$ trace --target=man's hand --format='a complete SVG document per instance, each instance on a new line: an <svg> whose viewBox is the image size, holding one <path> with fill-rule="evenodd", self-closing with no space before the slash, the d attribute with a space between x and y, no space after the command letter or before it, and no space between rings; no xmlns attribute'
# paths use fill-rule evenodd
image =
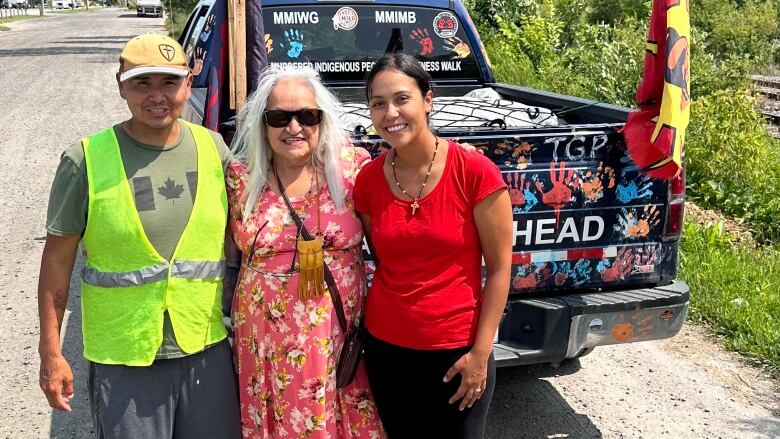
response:
<svg viewBox="0 0 780 439"><path fill-rule="evenodd" d="M41 355L41 361L39 382L41 388L44 392L50 406L55 409L68 412L72 410L69 404L74 395L73 376L71 369L69 365L62 355Z"/></svg>
<svg viewBox="0 0 780 439"><path fill-rule="evenodd" d="M74 394L72 370L61 354L60 330L68 300L70 278L80 240L80 235L60 236L48 234L42 257L38 289L38 296L40 327L39 353L41 358L40 379L40 386L46 396L51 407L63 411L72 411L69 403Z"/></svg>

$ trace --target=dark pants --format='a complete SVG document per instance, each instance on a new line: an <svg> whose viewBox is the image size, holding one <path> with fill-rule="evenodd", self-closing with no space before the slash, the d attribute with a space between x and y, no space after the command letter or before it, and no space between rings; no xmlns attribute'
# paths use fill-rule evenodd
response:
<svg viewBox="0 0 780 439"><path fill-rule="evenodd" d="M487 384L482 397L470 408L459 411L459 401L449 405L449 399L457 392L461 379L460 374L447 383L442 382L446 372L460 357L469 351L470 347L431 351L410 349L387 343L367 333L365 347L365 363L371 388L382 423L390 439L462 439L483 439L488 412L495 385L495 363L492 353L489 358Z"/></svg>
<svg viewBox="0 0 780 439"><path fill-rule="evenodd" d="M144 367L90 363L89 389L91 410L97 439L135 439L196 439L200 438L217 439L237 439L241 437L241 426L236 379L232 364L232 355L229 343L225 340L201 352L181 358L155 361L152 365Z"/></svg>

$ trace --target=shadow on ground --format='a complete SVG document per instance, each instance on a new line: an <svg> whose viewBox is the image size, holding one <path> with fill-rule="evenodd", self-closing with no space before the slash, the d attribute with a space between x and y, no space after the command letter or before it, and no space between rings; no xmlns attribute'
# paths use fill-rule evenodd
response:
<svg viewBox="0 0 780 439"><path fill-rule="evenodd" d="M61 47L29 48L30 49L0 49L0 58L9 57L37 57L50 56L73 55L88 55L92 54L103 55L110 54L115 56L118 52L116 47L77 46L63 46Z"/></svg>
<svg viewBox="0 0 780 439"><path fill-rule="evenodd" d="M544 365L504 368L498 369L496 389L489 414L486 438L491 439L577 438L582 439L602 438L602 434L587 416L576 412L545 378L576 373L580 368L579 360L566 361L557 369Z"/></svg>
<svg viewBox="0 0 780 439"><path fill-rule="evenodd" d="M126 36L122 36L102 37L98 36L92 37L67 37L59 41L54 41L54 43L63 45L72 44L88 45L99 44L113 44L117 45L117 51L119 51L127 41L136 36L137 35L130 35Z"/></svg>
<svg viewBox="0 0 780 439"><path fill-rule="evenodd" d="M123 18L123 19L127 18L131 18L140 20L147 19L155 18L159 19L159 17L155 17L150 15L145 16L141 16L141 17L137 16L136 12L131 12L133 13L124 13L116 17L117 18ZM156 26L159 27L161 26Z"/></svg>

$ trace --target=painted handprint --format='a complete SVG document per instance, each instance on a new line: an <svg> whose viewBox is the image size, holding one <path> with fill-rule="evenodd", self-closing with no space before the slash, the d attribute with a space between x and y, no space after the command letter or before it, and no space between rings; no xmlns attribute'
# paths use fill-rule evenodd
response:
<svg viewBox="0 0 780 439"><path fill-rule="evenodd" d="M507 184L509 188L510 198L513 208L513 214L521 213L529 211L538 204L538 198L531 189L531 181L526 181L524 174L517 172L507 173L506 177ZM532 176L532 180L536 181L536 176Z"/></svg>
<svg viewBox="0 0 780 439"><path fill-rule="evenodd" d="M542 184L538 181L535 182L537 188L542 194L542 200L544 204L550 206L554 209L556 217L556 226L559 222L561 209L572 201L572 190L569 186L572 182L574 174L574 169L569 169L567 174L566 162L560 162L559 171L557 177L555 170L555 163L551 161L550 168L550 179L552 183L552 187L549 191L545 192Z"/></svg>
<svg viewBox="0 0 780 439"><path fill-rule="evenodd" d="M529 265L524 265L518 268L516 275L512 281L513 289L520 290L525 290L537 288L537 285L546 282L551 276L550 269L547 263L543 263L532 270Z"/></svg>
<svg viewBox="0 0 780 439"><path fill-rule="evenodd" d="M629 172L638 172L639 169L630 157L626 152L620 159L620 163L624 166L621 171L621 177L625 176Z"/></svg>
<svg viewBox="0 0 780 439"><path fill-rule="evenodd" d="M527 142L521 142L519 145L515 146L512 153L512 157L516 160L516 165L514 166L518 169L523 169L527 168L530 163L531 165L531 156L534 150L534 146Z"/></svg>
<svg viewBox="0 0 780 439"><path fill-rule="evenodd" d="M617 280L624 280L632 271L634 260L634 255L632 250L624 247L618 253L615 259L611 262L607 259L600 261L597 267L597 271L599 271L602 279L605 282L613 282Z"/></svg>
<svg viewBox="0 0 780 439"><path fill-rule="evenodd" d="M614 227L615 231L619 232L626 238L633 239L642 238L648 236L652 228L660 224L660 213L655 205L646 205L639 214L636 209L621 209L622 213L617 215L618 222Z"/></svg>
<svg viewBox="0 0 780 439"><path fill-rule="evenodd" d="M303 50L304 48L304 42L303 44L304 37L302 33L295 29L287 29L284 33L289 49L287 52L288 57L293 58L298 58Z"/></svg>
<svg viewBox="0 0 780 439"><path fill-rule="evenodd" d="M566 273L566 279L572 279L573 285L577 286L581 285L590 280L592 271L592 266L590 261L586 259L581 259L572 267L570 262L564 262L560 264L559 273ZM562 286L563 284L558 285Z"/></svg>
<svg viewBox="0 0 780 439"><path fill-rule="evenodd" d="M442 47L446 50L453 52L460 58L466 58L471 54L471 50L469 46L458 37L454 36L447 39L446 44Z"/></svg>
<svg viewBox="0 0 780 439"><path fill-rule="evenodd" d="M564 271L560 271L556 273L554 277L554 281L555 285L559 287L564 285L568 279L569 275L568 272Z"/></svg>
<svg viewBox="0 0 780 439"><path fill-rule="evenodd" d="M273 46L274 40L272 39L270 34L266 33L264 36L264 40L267 53L268 54L270 55L273 51Z"/></svg>
<svg viewBox="0 0 780 439"><path fill-rule="evenodd" d="M623 179L617 187L616 192L616 196L621 203L628 203L638 199L649 198L652 196L652 187L653 183L651 179L644 175L637 175L636 177L630 180Z"/></svg>
<svg viewBox="0 0 780 439"><path fill-rule="evenodd" d="M510 199L512 206L523 206L525 203L525 198L523 192L523 186L525 182L525 176L517 172L515 172L506 174L506 178L507 184L509 188Z"/></svg>
<svg viewBox="0 0 780 439"><path fill-rule="evenodd" d="M196 47L194 55L194 62L192 70L192 76L198 76L202 72L203 68L204 60L206 57L207 51L202 48L204 47Z"/></svg>
<svg viewBox="0 0 780 439"><path fill-rule="evenodd" d="M216 18L214 14L210 14L207 18L204 24L203 30L199 37L202 42L207 42L211 35L214 28Z"/></svg>
<svg viewBox="0 0 780 439"><path fill-rule="evenodd" d="M651 273L655 271L655 267L660 261L660 245L652 245L650 246L644 246L635 249L635 265L632 274L637 273Z"/></svg>
<svg viewBox="0 0 780 439"><path fill-rule="evenodd" d="M504 155L513 148L513 143L505 139L498 143L493 151L493 154L498 155ZM507 160L504 164L508 166L511 164Z"/></svg>
<svg viewBox="0 0 780 439"><path fill-rule="evenodd" d="M416 28L412 30L409 38L416 42L420 45L419 54L423 56L428 55L433 52L433 42L427 29L425 28Z"/></svg>
<svg viewBox="0 0 780 439"><path fill-rule="evenodd" d="M615 171L611 167L605 166L603 162L600 162L595 172L588 170L580 179L580 187L585 199L585 204L594 202L602 198L604 194L605 186L612 189L615 185Z"/></svg>

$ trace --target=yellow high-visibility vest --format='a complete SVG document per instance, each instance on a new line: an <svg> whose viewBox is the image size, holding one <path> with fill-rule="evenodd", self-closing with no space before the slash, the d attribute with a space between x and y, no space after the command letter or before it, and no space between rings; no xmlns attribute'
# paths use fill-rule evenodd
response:
<svg viewBox="0 0 780 439"><path fill-rule="evenodd" d="M222 320L221 299L225 261L223 244L227 217L227 200L222 164L212 137L206 129L185 122L183 126L191 130L196 144L198 182L191 215L170 261L159 255L144 232L124 169L118 142L112 127L82 140L87 171L89 198L87 225L82 241L88 258L81 278L84 352L85 358L96 363L146 366L152 363L162 341L164 311L168 311L177 342L185 353L195 353L227 336Z"/></svg>

